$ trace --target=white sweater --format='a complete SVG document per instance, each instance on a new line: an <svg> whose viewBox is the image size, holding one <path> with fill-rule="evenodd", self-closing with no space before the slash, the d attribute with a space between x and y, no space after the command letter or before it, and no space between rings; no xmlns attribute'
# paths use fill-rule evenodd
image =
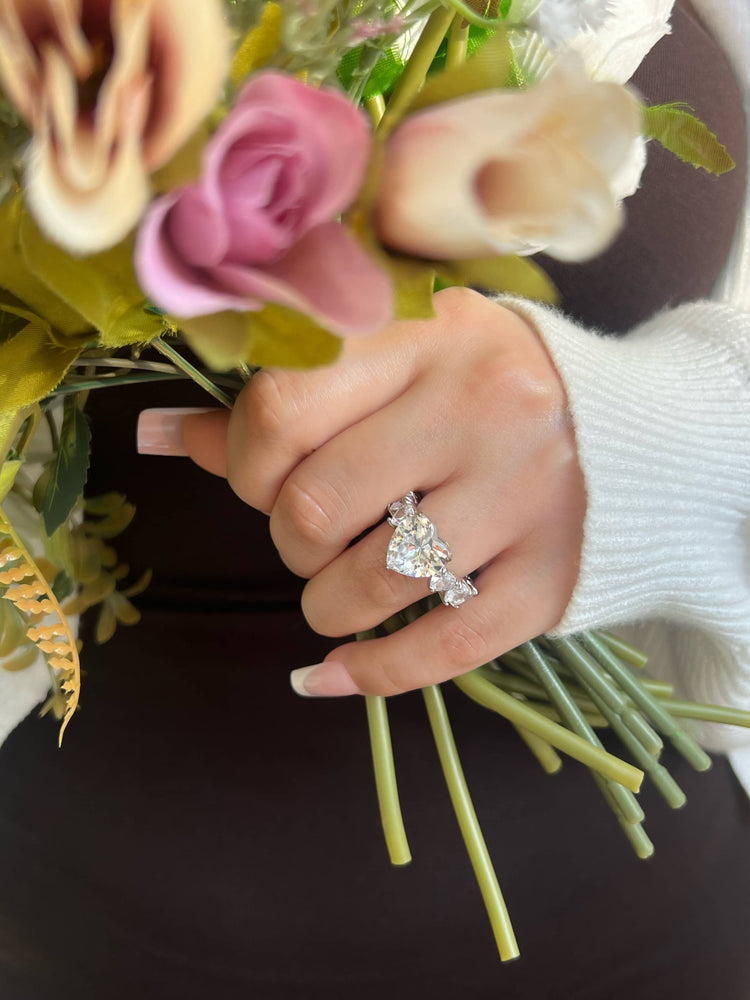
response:
<svg viewBox="0 0 750 1000"><path fill-rule="evenodd" d="M563 633L612 624L649 653L651 672L674 683L684 698L750 709L750 199L746 194L746 206L728 262L711 301L690 304L657 315L622 339L607 338L579 327L555 311L515 301L512 307L526 316L541 334L566 384L588 496L580 576L571 601L556 631ZM730 57L750 121L750 4L744 0L693 0L694 7ZM708 748L730 750L731 760L750 791L750 730L724 726L704 726L702 737Z"/></svg>

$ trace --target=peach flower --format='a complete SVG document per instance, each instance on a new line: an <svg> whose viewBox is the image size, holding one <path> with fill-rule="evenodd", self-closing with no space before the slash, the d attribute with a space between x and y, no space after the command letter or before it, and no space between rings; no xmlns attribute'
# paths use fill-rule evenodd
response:
<svg viewBox="0 0 750 1000"><path fill-rule="evenodd" d="M33 132L26 177L27 202L47 235L73 252L84 254L100 251L119 242L137 222L150 197L149 174L169 160L214 106L228 68L229 46L220 0L0 0L0 85L27 120Z"/></svg>
<svg viewBox="0 0 750 1000"><path fill-rule="evenodd" d="M599 253L613 238L622 222L621 200L636 189L645 158L639 100L622 85L590 81L577 57L560 62L541 83L527 90L499 90L482 92L436 106L408 117L387 143L375 220L382 241L395 249L431 259L463 259L500 254L528 254L543 250L562 261L580 261Z"/></svg>

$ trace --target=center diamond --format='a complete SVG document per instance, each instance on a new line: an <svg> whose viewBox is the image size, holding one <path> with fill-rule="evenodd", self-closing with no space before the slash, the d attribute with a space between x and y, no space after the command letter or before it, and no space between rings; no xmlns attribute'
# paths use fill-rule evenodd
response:
<svg viewBox="0 0 750 1000"><path fill-rule="evenodd" d="M387 568L410 577L432 577L451 557L450 549L436 534L432 522L424 515L418 512L405 519L394 531L387 552Z"/></svg>

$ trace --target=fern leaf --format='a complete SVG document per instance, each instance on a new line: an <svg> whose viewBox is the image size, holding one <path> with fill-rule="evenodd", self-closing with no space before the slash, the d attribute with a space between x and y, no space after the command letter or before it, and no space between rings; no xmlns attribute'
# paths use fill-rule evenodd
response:
<svg viewBox="0 0 750 1000"><path fill-rule="evenodd" d="M0 508L0 600L8 600L25 620L27 638L45 658L50 667L59 672L59 689L63 693L65 704L59 737L60 742L69 721L77 708L80 692L80 664L76 639L49 583L15 532L11 524ZM51 621L40 623L37 618L42 614Z"/></svg>

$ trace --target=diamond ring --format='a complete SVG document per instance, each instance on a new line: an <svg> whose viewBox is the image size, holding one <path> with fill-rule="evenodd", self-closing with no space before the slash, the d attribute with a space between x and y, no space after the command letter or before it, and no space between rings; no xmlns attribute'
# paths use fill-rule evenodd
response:
<svg viewBox="0 0 750 1000"><path fill-rule="evenodd" d="M413 491L388 506L388 521L395 529L387 550L386 564L388 569L413 578L429 578L430 589L439 595L444 604L457 608L478 592L469 577L459 578L446 567L452 556L450 546L440 538L432 521L418 509L419 498Z"/></svg>

